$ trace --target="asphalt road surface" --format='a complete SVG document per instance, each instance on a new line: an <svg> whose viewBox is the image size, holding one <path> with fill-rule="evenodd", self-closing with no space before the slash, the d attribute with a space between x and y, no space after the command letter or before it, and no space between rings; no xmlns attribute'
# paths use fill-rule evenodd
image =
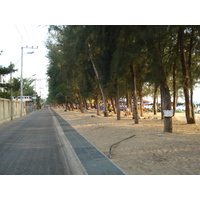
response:
<svg viewBox="0 0 200 200"><path fill-rule="evenodd" d="M0 175L66 175L71 173L69 166L63 153L62 145L59 139L52 114L49 109L44 109L29 114L23 117L7 123L0 125Z"/></svg>

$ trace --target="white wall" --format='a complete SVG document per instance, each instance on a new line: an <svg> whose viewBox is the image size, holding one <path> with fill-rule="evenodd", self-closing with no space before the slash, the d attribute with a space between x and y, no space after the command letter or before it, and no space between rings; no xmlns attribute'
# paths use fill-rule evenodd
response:
<svg viewBox="0 0 200 200"><path fill-rule="evenodd" d="M0 98L0 124L5 123L3 122L7 122L11 120L11 114L12 116L12 118L15 119L20 117L21 110L21 106L20 101L14 101L14 100L12 101L13 107L13 108L11 111L11 100L7 99ZM26 115L26 107L24 102L23 104L23 108L22 115ZM12 113L10 112L12 111Z"/></svg>

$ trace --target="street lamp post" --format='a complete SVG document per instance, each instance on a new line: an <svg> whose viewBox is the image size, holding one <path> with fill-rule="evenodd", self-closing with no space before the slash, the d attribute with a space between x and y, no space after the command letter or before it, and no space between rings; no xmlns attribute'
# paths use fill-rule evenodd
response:
<svg viewBox="0 0 200 200"><path fill-rule="evenodd" d="M23 96L23 48L34 49L38 49L38 46L37 48L31 47L25 46L27 47L21 47L21 75L20 88L20 92L21 102L20 100L21 108L20 115L22 118L23 110L23 98L22 100ZM35 52L27 52L27 54L32 54Z"/></svg>

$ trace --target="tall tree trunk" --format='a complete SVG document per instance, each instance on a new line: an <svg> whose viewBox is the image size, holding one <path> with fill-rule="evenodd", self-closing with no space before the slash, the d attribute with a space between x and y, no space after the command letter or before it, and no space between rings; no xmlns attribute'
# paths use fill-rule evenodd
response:
<svg viewBox="0 0 200 200"><path fill-rule="evenodd" d="M128 91L126 94L126 100L127 108L130 108L130 97Z"/></svg>
<svg viewBox="0 0 200 200"><path fill-rule="evenodd" d="M70 101L70 106L73 112L74 108L73 103L71 102Z"/></svg>
<svg viewBox="0 0 200 200"><path fill-rule="evenodd" d="M88 107L87 101L88 100L84 99L85 106L86 110L90 109Z"/></svg>
<svg viewBox="0 0 200 200"><path fill-rule="evenodd" d="M76 95L77 100L79 104L79 108L81 112L81 113L85 113L83 106L83 103L81 97L78 95Z"/></svg>
<svg viewBox="0 0 200 200"><path fill-rule="evenodd" d="M173 116L175 116L176 107L177 103L177 97L176 99L177 95L176 82L176 58L173 66Z"/></svg>
<svg viewBox="0 0 200 200"><path fill-rule="evenodd" d="M161 119L163 120L164 117L163 112L164 108L163 95L161 91L161 87L160 86L160 90L161 96L160 94L161 98L161 102L160 106L161 110Z"/></svg>
<svg viewBox="0 0 200 200"><path fill-rule="evenodd" d="M114 114L116 114L116 107L112 96L110 96L112 106Z"/></svg>
<svg viewBox="0 0 200 200"><path fill-rule="evenodd" d="M166 80L162 80L164 81L162 82L160 87L161 89L161 101L163 104L163 108L162 113L163 111L164 110L171 110L171 98L168 85L167 84ZM167 132L172 133L172 118L168 118L164 117L164 132Z"/></svg>
<svg viewBox="0 0 200 200"><path fill-rule="evenodd" d="M65 96L65 110L63 111L67 111L68 107L68 103L67 96Z"/></svg>
<svg viewBox="0 0 200 200"><path fill-rule="evenodd" d="M97 113L97 115L100 115L100 109L99 98L99 94L97 94L96 99Z"/></svg>
<svg viewBox="0 0 200 200"><path fill-rule="evenodd" d="M68 102L66 100L65 105L65 111L67 111L68 107Z"/></svg>
<svg viewBox="0 0 200 200"><path fill-rule="evenodd" d="M186 119L188 124L196 124L195 119L192 115L190 100L189 89L190 88L189 81L188 67L187 67L185 54L184 41L184 28L182 25L179 29L179 36L180 44L181 62L182 66L183 82L183 87L185 99L186 109Z"/></svg>
<svg viewBox="0 0 200 200"><path fill-rule="evenodd" d="M195 116L194 108L193 99L193 86L190 90L190 96L191 108L192 118L193 118L195 123L196 123Z"/></svg>
<svg viewBox="0 0 200 200"><path fill-rule="evenodd" d="M158 86L155 82L154 90L153 101L153 112L155 116L157 113L157 108L156 104L157 96Z"/></svg>
<svg viewBox="0 0 200 200"><path fill-rule="evenodd" d="M129 93L129 98L130 96L129 101L129 102L131 113L133 113L133 108L131 95Z"/></svg>
<svg viewBox="0 0 200 200"><path fill-rule="evenodd" d="M68 109L70 112L70 108L68 100L66 104Z"/></svg>
<svg viewBox="0 0 200 200"><path fill-rule="evenodd" d="M176 110L177 101L178 97L178 93L176 81L177 64L177 61L179 53L179 39L178 37L177 42L175 52L176 53L173 66L173 116L175 116Z"/></svg>
<svg viewBox="0 0 200 200"><path fill-rule="evenodd" d="M194 82L192 76L192 69L191 71L192 65L191 67L192 63L192 51L193 47L194 33L194 28L192 25L192 30L190 40L189 54L188 65L189 74L190 84L190 97L191 111L192 117L194 120L195 122L195 114L194 110L193 97L193 86Z"/></svg>
<svg viewBox="0 0 200 200"><path fill-rule="evenodd" d="M126 100L127 108L129 108L131 112L133 112L132 101L132 100L129 90L126 94Z"/></svg>
<svg viewBox="0 0 200 200"><path fill-rule="evenodd" d="M89 100L89 102L91 109L93 108L92 101L91 97Z"/></svg>
<svg viewBox="0 0 200 200"><path fill-rule="evenodd" d="M129 91L126 93L126 98L127 108L129 108L130 112L133 113L133 111L132 100L131 95Z"/></svg>
<svg viewBox="0 0 200 200"><path fill-rule="evenodd" d="M133 119L135 120L135 124L138 124L139 123L138 118L138 112L137 99L136 84L136 75L134 66L131 62L130 66L131 76L132 87L133 103Z"/></svg>
<svg viewBox="0 0 200 200"><path fill-rule="evenodd" d="M117 120L120 120L121 119L120 112L120 108L119 95L119 88L117 78L115 81L116 96L116 102L117 116Z"/></svg>
<svg viewBox="0 0 200 200"><path fill-rule="evenodd" d="M105 93L104 95L103 89L101 85L100 80L97 69L96 68L94 62L93 54L91 53L90 44L88 44L89 51L89 55L93 68L95 72L95 73L98 83L102 96L104 105L104 117L108 117L108 111L107 107Z"/></svg>
<svg viewBox="0 0 200 200"><path fill-rule="evenodd" d="M140 106L140 116L143 117L144 116L143 113L143 103L142 94L141 93L143 92L139 92Z"/></svg>

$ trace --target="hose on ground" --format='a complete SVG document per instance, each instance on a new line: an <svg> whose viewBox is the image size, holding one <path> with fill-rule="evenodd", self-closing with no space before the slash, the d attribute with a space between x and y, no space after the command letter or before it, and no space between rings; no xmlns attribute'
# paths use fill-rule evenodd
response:
<svg viewBox="0 0 200 200"><path fill-rule="evenodd" d="M110 158L111 160L112 157L111 153L113 146L116 146L123 141L124 141L131 138L135 136L136 135L133 135L129 137L122 140L120 140L120 141L115 143L110 146L108 158Z"/></svg>

